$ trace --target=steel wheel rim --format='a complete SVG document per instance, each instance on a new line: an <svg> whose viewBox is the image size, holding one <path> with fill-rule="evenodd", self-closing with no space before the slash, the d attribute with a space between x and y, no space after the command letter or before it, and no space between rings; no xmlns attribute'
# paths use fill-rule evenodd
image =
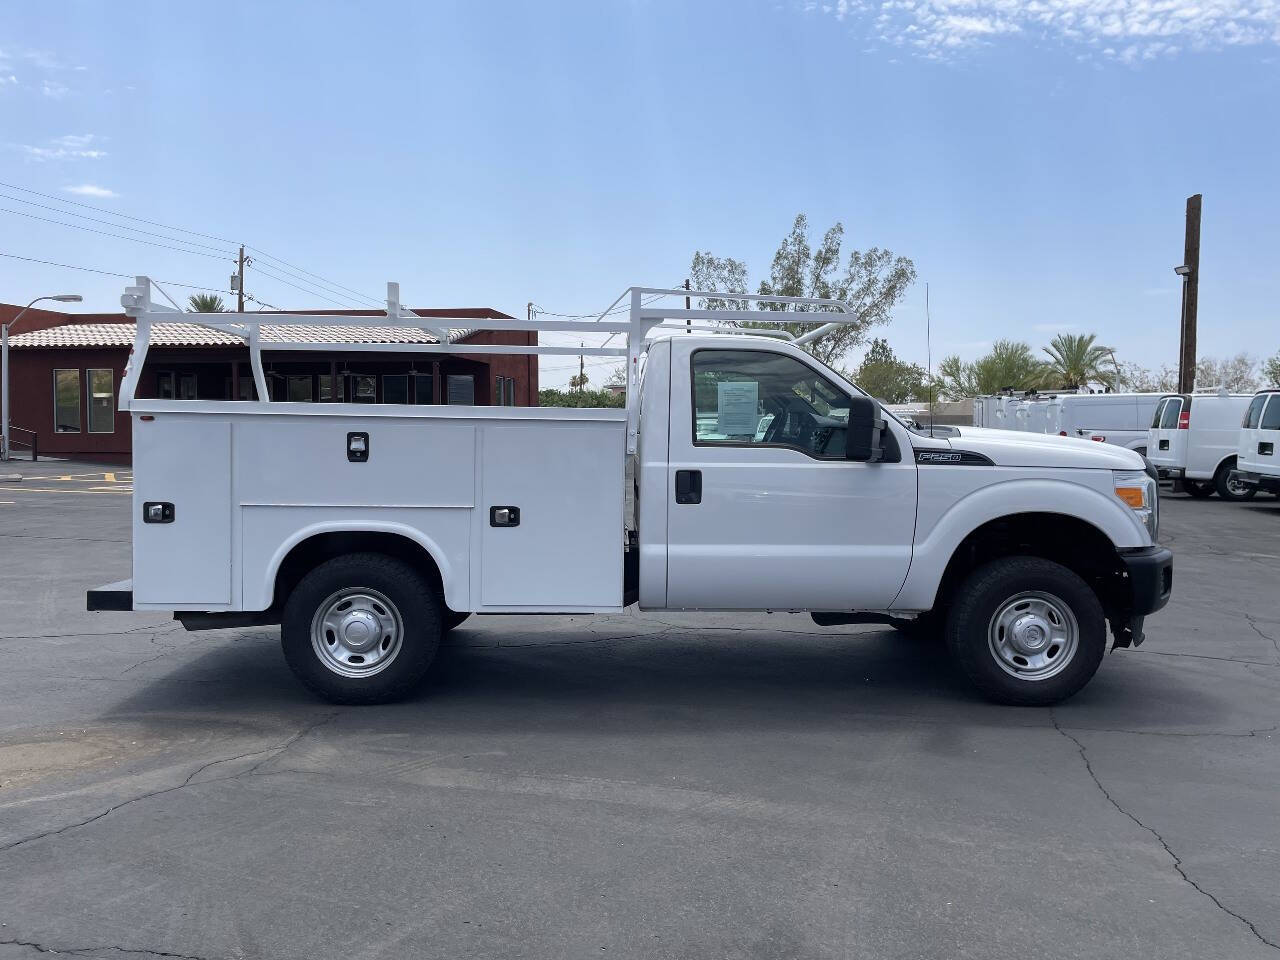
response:
<svg viewBox="0 0 1280 960"><path fill-rule="evenodd" d="M1004 672L1020 680L1043 681L1060 674L1072 661L1079 647L1079 626L1071 608L1058 597L1043 591L1025 591L1005 600L991 618L988 631L989 648L993 658Z"/></svg>
<svg viewBox="0 0 1280 960"><path fill-rule="evenodd" d="M381 592L366 587L337 590L318 605L311 627L312 647L319 661L331 672L347 678L364 678L378 674L390 666L401 650L404 636L403 620L396 606Z"/></svg>
<svg viewBox="0 0 1280 960"><path fill-rule="evenodd" d="M1227 479L1226 483L1226 487L1230 495L1234 497L1242 497L1246 495L1250 488L1246 485L1238 480Z"/></svg>

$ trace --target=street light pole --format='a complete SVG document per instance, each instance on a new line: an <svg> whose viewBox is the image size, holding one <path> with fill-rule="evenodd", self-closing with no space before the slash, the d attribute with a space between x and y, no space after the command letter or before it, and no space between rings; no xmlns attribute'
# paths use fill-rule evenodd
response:
<svg viewBox="0 0 1280 960"><path fill-rule="evenodd" d="M19 320L35 303L47 300L62 302L80 302L83 296L76 294L39 296L31 301L10 320L0 326L0 379L3 383L3 389L0 393L0 460L6 461L10 460L10 421L9 328Z"/></svg>

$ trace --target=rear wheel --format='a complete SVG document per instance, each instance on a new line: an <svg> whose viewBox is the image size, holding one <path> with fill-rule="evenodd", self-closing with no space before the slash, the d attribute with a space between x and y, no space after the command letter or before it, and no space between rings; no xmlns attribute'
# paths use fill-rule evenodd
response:
<svg viewBox="0 0 1280 960"><path fill-rule="evenodd" d="M1198 499L1204 499L1210 497L1213 493L1215 489L1215 484L1210 481L1184 480L1183 487L1186 493L1193 498Z"/></svg>
<svg viewBox="0 0 1280 960"><path fill-rule="evenodd" d="M402 698L414 690L425 675L435 655L442 630L442 606L431 584L409 565L388 556L370 553L341 556L328 561L307 574L289 596L281 621L282 646L287 663L304 685L329 702L349 704L383 703Z"/></svg>
<svg viewBox="0 0 1280 960"><path fill-rule="evenodd" d="M1240 483L1229 479L1231 474L1236 468L1236 462L1234 458L1220 465L1215 475L1213 485L1221 499L1232 501L1241 501L1250 500L1257 494L1257 488Z"/></svg>
<svg viewBox="0 0 1280 960"><path fill-rule="evenodd" d="M1077 693L1095 674L1106 648L1106 628L1103 610L1093 590L1073 571L1057 563L1037 557L1019 556L998 559L979 568L957 589L947 621L946 634L949 650L960 671L987 697L1001 703L1031 706L1052 705Z"/></svg>

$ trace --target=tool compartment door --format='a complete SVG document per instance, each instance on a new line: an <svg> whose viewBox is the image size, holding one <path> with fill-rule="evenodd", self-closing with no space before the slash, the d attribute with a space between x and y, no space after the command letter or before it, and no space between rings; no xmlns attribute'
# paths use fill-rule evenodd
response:
<svg viewBox="0 0 1280 960"><path fill-rule="evenodd" d="M151 422L134 419L133 570L135 604L153 604L190 609L202 604L213 608L231 603L231 424L225 420L196 416L158 415ZM145 523L142 506L148 502L173 503L172 522Z"/></svg>
<svg viewBox="0 0 1280 960"><path fill-rule="evenodd" d="M626 423L620 420L591 423L512 423L488 425L483 429L481 497L476 506L476 521L480 526L480 607L562 610L621 607L623 587L623 482ZM520 512L518 525L494 525L493 508L515 508Z"/></svg>

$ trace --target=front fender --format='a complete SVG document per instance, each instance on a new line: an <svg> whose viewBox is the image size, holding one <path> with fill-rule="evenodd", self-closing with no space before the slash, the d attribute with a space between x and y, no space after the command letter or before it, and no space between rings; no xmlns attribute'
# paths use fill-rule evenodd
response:
<svg viewBox="0 0 1280 960"><path fill-rule="evenodd" d="M983 485L954 501L930 523L926 515L931 496L922 481L919 514L912 561L907 577L892 607L904 610L932 609L942 577L953 554L968 535L990 521L1025 513L1051 513L1073 517L1096 527L1118 550L1151 546L1151 542L1139 518L1116 498L1080 482L1047 477L1013 479ZM922 468L922 479L925 470L962 470L966 467Z"/></svg>

